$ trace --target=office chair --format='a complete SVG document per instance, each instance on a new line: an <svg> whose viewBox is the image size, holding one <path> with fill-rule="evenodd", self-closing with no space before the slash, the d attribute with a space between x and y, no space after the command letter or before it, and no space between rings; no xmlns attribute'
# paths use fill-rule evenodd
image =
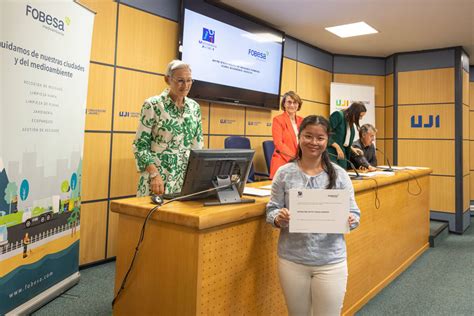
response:
<svg viewBox="0 0 474 316"><path fill-rule="evenodd" d="M226 148L243 149L251 149L250 141L248 138L241 136L230 136L225 139L224 143L224 147ZM269 174L255 172L254 168L253 163L252 163L248 178L248 182L255 182L255 176L269 177Z"/></svg>
<svg viewBox="0 0 474 316"><path fill-rule="evenodd" d="M270 169L272 156L274 152L274 142L271 140L267 140L262 143L263 151L266 164L268 173L270 173Z"/></svg>

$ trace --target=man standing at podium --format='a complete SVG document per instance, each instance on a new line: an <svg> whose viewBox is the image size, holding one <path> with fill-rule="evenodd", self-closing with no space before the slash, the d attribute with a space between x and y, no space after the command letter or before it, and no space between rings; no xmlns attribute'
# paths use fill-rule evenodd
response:
<svg viewBox="0 0 474 316"><path fill-rule="evenodd" d="M164 80L169 87L159 95L148 98L142 106L139 124L133 146L134 154L138 171L141 172L138 185L137 196L146 196L152 194L171 194L181 191L187 166L189 155L191 149L202 149L203 141L200 106L197 102L187 97L193 82L190 65L178 60L173 60L168 65Z"/></svg>

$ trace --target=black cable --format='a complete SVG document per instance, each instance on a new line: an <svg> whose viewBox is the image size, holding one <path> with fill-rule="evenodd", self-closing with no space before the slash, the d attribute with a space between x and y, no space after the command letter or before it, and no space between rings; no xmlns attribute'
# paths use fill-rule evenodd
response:
<svg viewBox="0 0 474 316"><path fill-rule="evenodd" d="M142 226L139 239L137 245L135 249L135 252L129 267L122 282L119 290L115 296L112 302L112 307L113 307L117 299L125 287L126 282L129 275L133 267L136 258L139 251L139 248L144 238L145 230L147 222L150 217L161 205L156 205L158 206L153 207L148 213L146 218ZM163 203L164 206L167 203Z"/></svg>
<svg viewBox="0 0 474 316"><path fill-rule="evenodd" d="M422 189L417 179L417 177L407 170L402 170L402 171L407 173L408 175L414 179L419 189L419 191L418 193L414 193L410 192L410 179L408 179L407 184L407 191L410 195L414 196L418 196L422 193Z"/></svg>
<svg viewBox="0 0 474 316"><path fill-rule="evenodd" d="M236 180L238 181L233 181L229 184L223 185L224 186L215 187L205 190L174 198L152 208L148 213L142 226L139 239L137 244L135 248L135 252L133 256L132 260L119 289L112 302L112 307L113 307L117 299L121 293L124 288L125 290L125 285L128 277L134 265L137 256L139 251L139 248L144 238L146 225L149 219L154 212L161 207L172 202L204 193L227 188L239 183L240 179Z"/></svg>
<svg viewBox="0 0 474 316"><path fill-rule="evenodd" d="M378 183L376 179L374 178L368 177L363 179L372 180L375 182L374 193L375 191L375 198L374 205L376 209L379 209L380 207L380 200L378 196Z"/></svg>

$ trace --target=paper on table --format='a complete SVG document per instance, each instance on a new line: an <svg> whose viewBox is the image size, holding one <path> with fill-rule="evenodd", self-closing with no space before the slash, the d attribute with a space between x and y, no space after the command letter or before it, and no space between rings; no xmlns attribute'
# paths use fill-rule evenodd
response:
<svg viewBox="0 0 474 316"><path fill-rule="evenodd" d="M259 189L271 189L272 187L271 183L270 185L267 185L259 187Z"/></svg>
<svg viewBox="0 0 474 316"><path fill-rule="evenodd" d="M268 190L264 190L256 188L250 187L245 187L243 193L243 194L247 195L258 196L262 197L265 196L270 196L271 194L272 193Z"/></svg>
<svg viewBox="0 0 474 316"><path fill-rule="evenodd" d="M425 169L429 169L428 167L424 167L410 166L406 166L403 168L410 170L418 170Z"/></svg>
<svg viewBox="0 0 474 316"><path fill-rule="evenodd" d="M372 172L359 172L359 175L363 177L371 177L379 175L388 176L393 176L394 174L394 172L382 171L374 171ZM346 172L351 176L356 176L356 173L354 172Z"/></svg>
<svg viewBox="0 0 474 316"><path fill-rule="evenodd" d="M405 169L405 167L397 166L392 166L390 167L394 170L401 170ZM385 165L381 165L379 166L376 167L382 169L386 169L390 168L389 166Z"/></svg>
<svg viewBox="0 0 474 316"><path fill-rule="evenodd" d="M291 216L289 224L289 233L345 233L349 232L349 225L348 221L349 215L349 190L344 190L296 189L289 189L289 209Z"/></svg>

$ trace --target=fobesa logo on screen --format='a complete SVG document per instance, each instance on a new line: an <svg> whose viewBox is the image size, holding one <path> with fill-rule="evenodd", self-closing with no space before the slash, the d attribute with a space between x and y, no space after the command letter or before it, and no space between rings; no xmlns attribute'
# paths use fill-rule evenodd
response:
<svg viewBox="0 0 474 316"><path fill-rule="evenodd" d="M269 52L262 52L252 49L248 49L248 55L255 57L260 60L266 60L268 53Z"/></svg>
<svg viewBox="0 0 474 316"><path fill-rule="evenodd" d="M30 16L34 19L41 22L53 27L62 31L64 31L64 26L65 24L63 20L59 19L48 14L29 5L27 5L26 8L26 16Z"/></svg>

